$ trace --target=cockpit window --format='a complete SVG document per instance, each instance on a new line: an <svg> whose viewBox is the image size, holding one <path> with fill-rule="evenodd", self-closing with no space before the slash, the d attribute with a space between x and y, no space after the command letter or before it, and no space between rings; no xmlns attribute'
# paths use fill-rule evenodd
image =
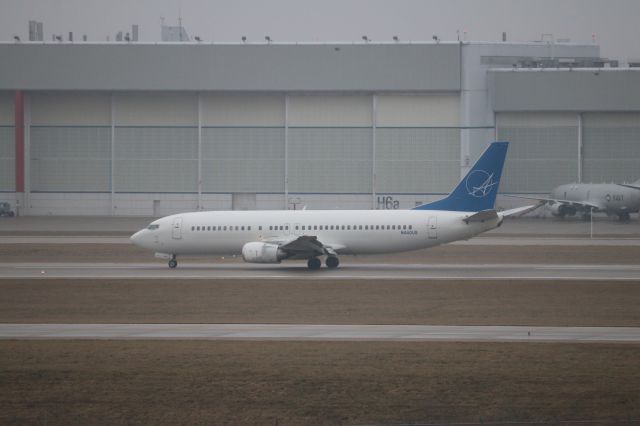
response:
<svg viewBox="0 0 640 426"><path fill-rule="evenodd" d="M159 228L159 225L157 224L152 224L147 227L148 230L155 230Z"/></svg>

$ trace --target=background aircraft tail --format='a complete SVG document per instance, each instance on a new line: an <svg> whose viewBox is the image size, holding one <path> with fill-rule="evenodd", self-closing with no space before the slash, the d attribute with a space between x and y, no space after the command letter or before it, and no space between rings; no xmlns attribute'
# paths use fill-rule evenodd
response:
<svg viewBox="0 0 640 426"><path fill-rule="evenodd" d="M493 209L507 152L508 142L493 142L485 151L453 191L444 199L418 206L413 209L421 210L436 210L459 211L476 212Z"/></svg>

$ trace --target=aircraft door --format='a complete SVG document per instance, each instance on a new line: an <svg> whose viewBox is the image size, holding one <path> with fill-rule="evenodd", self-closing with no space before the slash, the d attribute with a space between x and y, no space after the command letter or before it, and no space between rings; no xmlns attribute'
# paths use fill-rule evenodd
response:
<svg viewBox="0 0 640 426"><path fill-rule="evenodd" d="M183 221L182 217L177 217L173 219L172 232L172 238L178 240L182 238L181 232L182 226L182 221Z"/></svg>
<svg viewBox="0 0 640 426"><path fill-rule="evenodd" d="M437 233L437 216L430 216L428 220L427 228L428 234L428 238L431 239L436 239L438 238Z"/></svg>

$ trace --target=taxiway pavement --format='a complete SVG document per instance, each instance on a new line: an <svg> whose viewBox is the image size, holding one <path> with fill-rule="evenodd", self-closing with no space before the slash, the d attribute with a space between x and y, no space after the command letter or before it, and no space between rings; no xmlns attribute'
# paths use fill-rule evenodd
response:
<svg viewBox="0 0 640 426"><path fill-rule="evenodd" d="M304 262L270 265L261 265L241 263L212 264L200 263L183 263L175 269L170 269L163 263L0 263L0 279L51 279L55 278L80 279L102 278L107 279L203 279L211 280L222 279L322 279L326 280L349 279L387 280L410 279L442 279L461 280L480 279L503 280L549 279L560 280L640 280L640 265L608 265L586 264L553 265L547 264L494 264L466 265L462 264L367 264L345 263L336 269L323 268L315 271L309 271Z"/></svg>
<svg viewBox="0 0 640 426"><path fill-rule="evenodd" d="M636 343L640 342L640 327L533 327L499 326L440 326L418 325L310 325L288 324L0 324L0 339L44 339L48 340L61 339L156 340L278 340L315 341L452 341L527 342Z"/></svg>

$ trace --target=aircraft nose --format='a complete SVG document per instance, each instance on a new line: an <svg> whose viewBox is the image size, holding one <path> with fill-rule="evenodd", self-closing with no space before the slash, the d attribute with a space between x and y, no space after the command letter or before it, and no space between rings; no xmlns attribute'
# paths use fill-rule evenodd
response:
<svg viewBox="0 0 640 426"><path fill-rule="evenodd" d="M145 230L141 230L135 233L130 237L130 241L134 244L140 246L142 241L142 235L144 231Z"/></svg>

